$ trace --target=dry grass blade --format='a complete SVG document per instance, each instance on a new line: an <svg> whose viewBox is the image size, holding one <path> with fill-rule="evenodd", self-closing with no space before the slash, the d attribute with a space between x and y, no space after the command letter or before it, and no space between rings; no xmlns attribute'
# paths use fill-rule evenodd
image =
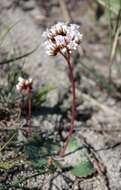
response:
<svg viewBox="0 0 121 190"><path fill-rule="evenodd" d="M17 57L12 58L10 59L6 59L0 62L0 65L8 64L8 63L16 61L21 59L27 57L35 52L39 47L39 44L37 47L29 52L26 53Z"/></svg>
<svg viewBox="0 0 121 190"><path fill-rule="evenodd" d="M117 46L118 39L121 29L121 24L120 27L117 29L114 39L111 52L110 61L112 64L112 61L115 55Z"/></svg>
<svg viewBox="0 0 121 190"><path fill-rule="evenodd" d="M10 26L8 26L6 27L6 31L0 35L0 44L1 46L3 42L7 35L8 33L9 35L9 33L15 26L21 22L21 20L18 21L14 24Z"/></svg>
<svg viewBox="0 0 121 190"><path fill-rule="evenodd" d="M107 1L103 0L95 0L96 2L101 4L101 5L107 9L108 9L113 13L116 15L117 15L117 10L112 6L109 7L107 3Z"/></svg>
<svg viewBox="0 0 121 190"><path fill-rule="evenodd" d="M13 139L16 135L16 131L5 144L0 148L0 153L4 148L5 150L5 148Z"/></svg>

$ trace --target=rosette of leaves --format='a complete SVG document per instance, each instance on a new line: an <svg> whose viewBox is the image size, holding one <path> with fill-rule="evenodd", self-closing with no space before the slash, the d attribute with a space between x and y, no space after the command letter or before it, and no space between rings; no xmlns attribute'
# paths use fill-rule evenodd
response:
<svg viewBox="0 0 121 190"><path fill-rule="evenodd" d="M48 159L53 156L57 155L58 152L60 147L58 142L54 141L52 137L48 137L48 138L40 136L36 136L38 135L31 137L31 139L26 143L25 148L25 153L27 157L31 162L33 167L38 170L43 172L48 170L49 169L48 164ZM51 167L51 169L55 169L53 168Z"/></svg>
<svg viewBox="0 0 121 190"><path fill-rule="evenodd" d="M96 171L94 167L92 162L90 160L84 153L82 149L84 148L80 145L80 144L77 137L72 137L71 141L69 143L66 155L65 156L61 161L61 159L54 162L50 169L48 166L48 161L49 157L56 157L57 154L58 156L58 152L60 149L59 143L54 141L52 137L45 138L45 137L34 136L26 143L25 148L25 153L27 157L31 162L33 167L38 170L43 172L52 171L54 172L59 168L64 171L68 170L69 171L75 176L78 177L87 177L95 173Z"/></svg>
<svg viewBox="0 0 121 190"><path fill-rule="evenodd" d="M78 138L73 136L70 141L68 146L66 154L64 158L64 162L62 163L63 167L70 168L70 171L74 176L79 177L87 177L95 173L96 171L94 167L92 162L90 160L87 155L88 154L85 147L82 144L81 146Z"/></svg>

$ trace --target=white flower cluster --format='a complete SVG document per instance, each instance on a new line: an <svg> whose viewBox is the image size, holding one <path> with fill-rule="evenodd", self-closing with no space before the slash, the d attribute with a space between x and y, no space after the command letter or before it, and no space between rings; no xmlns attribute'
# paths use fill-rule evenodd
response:
<svg viewBox="0 0 121 190"><path fill-rule="evenodd" d="M45 43L46 45L47 50L47 54L50 55L54 56L58 53L60 52L65 53L67 50L71 52L72 50L76 50L78 46L81 42L83 36L79 31L79 26L75 24L69 24L71 25L61 22L60 22L53 26L43 34L46 39L47 39Z"/></svg>
<svg viewBox="0 0 121 190"><path fill-rule="evenodd" d="M31 78L27 79L27 80L21 77L18 77L18 85L17 83L16 88L18 91L27 90L29 87L31 90L32 86L32 79Z"/></svg>

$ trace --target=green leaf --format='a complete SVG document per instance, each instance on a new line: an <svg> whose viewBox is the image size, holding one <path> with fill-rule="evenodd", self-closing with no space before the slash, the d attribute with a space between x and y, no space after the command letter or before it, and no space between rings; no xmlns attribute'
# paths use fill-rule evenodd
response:
<svg viewBox="0 0 121 190"><path fill-rule="evenodd" d="M57 154L58 151L60 147L58 143L59 142L54 142L52 138L45 139L45 138L39 136L35 136L31 138L25 146L25 153L35 169L45 171L48 167L48 158L53 155Z"/></svg>
<svg viewBox="0 0 121 190"><path fill-rule="evenodd" d="M80 146L80 145L77 138L73 136L70 141L68 145L68 149L71 151L73 151L77 150Z"/></svg>
<svg viewBox="0 0 121 190"><path fill-rule="evenodd" d="M36 93L35 91L34 98L34 103L36 106L40 106L46 99L47 94L52 90L56 89L55 88L51 86L47 85L44 85L46 86L42 86Z"/></svg>
<svg viewBox="0 0 121 190"><path fill-rule="evenodd" d="M82 161L71 170L71 172L74 176L79 177L87 177L93 174L93 172L94 174L96 170L95 169L91 161L89 160L84 160Z"/></svg>
<svg viewBox="0 0 121 190"><path fill-rule="evenodd" d="M32 163L32 164L35 169L39 169L44 170L47 168L48 163L46 159L37 159L39 160L34 160Z"/></svg>

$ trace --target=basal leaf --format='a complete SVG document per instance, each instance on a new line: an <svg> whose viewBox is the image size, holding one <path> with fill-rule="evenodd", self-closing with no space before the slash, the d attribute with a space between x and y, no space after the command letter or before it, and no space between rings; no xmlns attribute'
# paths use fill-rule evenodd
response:
<svg viewBox="0 0 121 190"><path fill-rule="evenodd" d="M25 154L26 154L28 158L31 162L34 168L41 170L45 170L48 166L48 158L52 156L53 155L57 154L57 153L59 149L59 147L58 142L54 142L52 138L50 138L46 139L42 137L34 136L25 146Z"/></svg>
<svg viewBox="0 0 121 190"><path fill-rule="evenodd" d="M33 167L36 169L45 170L47 168L48 164L47 160L45 159L37 159L39 160L34 160L32 163Z"/></svg>
<svg viewBox="0 0 121 190"><path fill-rule="evenodd" d="M77 150L80 146L80 145L77 138L73 136L70 141L68 145L68 149L71 151L73 151Z"/></svg>
<svg viewBox="0 0 121 190"><path fill-rule="evenodd" d="M77 177L87 177L93 174L94 172L95 174L95 169L91 161L89 160L84 160L82 161L74 167L73 168L71 171L72 174Z"/></svg>

